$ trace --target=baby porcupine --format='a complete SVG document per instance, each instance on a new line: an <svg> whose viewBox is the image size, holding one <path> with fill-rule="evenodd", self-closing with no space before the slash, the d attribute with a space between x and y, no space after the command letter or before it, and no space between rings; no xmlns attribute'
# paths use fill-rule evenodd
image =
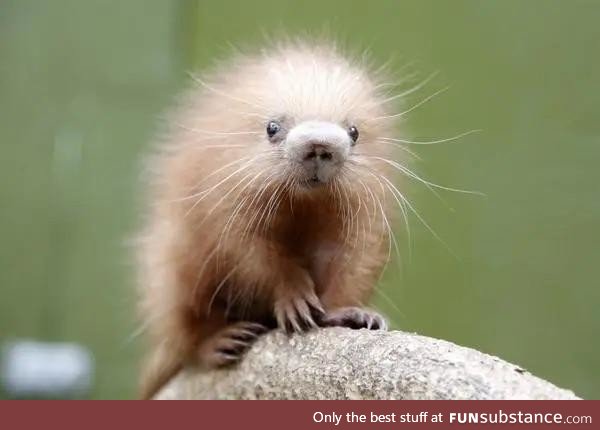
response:
<svg viewBox="0 0 600 430"><path fill-rule="evenodd" d="M236 362L260 334L276 326L293 333L321 326L384 329L387 325L380 315L364 307L389 256L389 210L396 197L389 173L390 165L380 160L390 158L392 146L383 141L393 135L394 120L383 82L362 62L346 58L332 43L294 42L271 47L256 55L239 55L202 78L195 78L195 84L168 119L168 130L150 164L149 213L138 247L142 315L154 347L143 376L143 397L150 397L178 370L186 364L215 368Z"/></svg>

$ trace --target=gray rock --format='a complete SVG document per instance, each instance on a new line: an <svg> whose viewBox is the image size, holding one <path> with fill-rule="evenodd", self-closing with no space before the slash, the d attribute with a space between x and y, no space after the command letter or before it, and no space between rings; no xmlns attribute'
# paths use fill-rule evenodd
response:
<svg viewBox="0 0 600 430"><path fill-rule="evenodd" d="M489 355L445 341L397 331L389 332L332 328L289 337L279 332L272 332L259 340L239 365L234 368L204 372L190 368L181 372L157 395L156 399L578 399L573 392L559 388L531 374L519 367Z"/></svg>

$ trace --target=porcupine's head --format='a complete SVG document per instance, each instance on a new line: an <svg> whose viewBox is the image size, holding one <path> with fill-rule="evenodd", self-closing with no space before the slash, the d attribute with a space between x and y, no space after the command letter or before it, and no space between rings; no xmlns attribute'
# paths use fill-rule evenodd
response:
<svg viewBox="0 0 600 430"><path fill-rule="evenodd" d="M239 55L232 61L224 63L211 74L195 78L200 94L194 93L190 102L193 106L183 118L182 126L190 135L189 140L196 151L188 156L202 158L203 165L211 165L209 181L198 177L196 183L205 183L197 192L204 197L208 193L218 196L227 193L247 205L258 202L264 206L284 195L297 200L309 200L323 204L345 200L350 206L368 202L378 211L376 200L381 200L391 184L381 177L389 166L380 159L390 159L393 147L388 140L393 136L394 115L389 112L389 82L384 82L361 61L355 61L343 55L333 44L294 42L266 48L257 55ZM244 199L245 195L259 196Z"/></svg>

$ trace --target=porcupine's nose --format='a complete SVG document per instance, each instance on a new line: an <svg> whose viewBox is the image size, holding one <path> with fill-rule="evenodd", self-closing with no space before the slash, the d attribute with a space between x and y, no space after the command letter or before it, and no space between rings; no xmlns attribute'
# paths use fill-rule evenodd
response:
<svg viewBox="0 0 600 430"><path fill-rule="evenodd" d="M325 162L332 161L334 157L334 151L329 144L325 143L317 143L311 144L309 143L305 151L303 159L305 161L312 162L312 160L320 160L321 162Z"/></svg>
<svg viewBox="0 0 600 430"><path fill-rule="evenodd" d="M338 172L348 155L351 142L346 131L338 125L333 123L316 121L308 121L299 124L290 131L286 139L287 151L291 159L302 166L306 179L312 182L327 182Z"/></svg>

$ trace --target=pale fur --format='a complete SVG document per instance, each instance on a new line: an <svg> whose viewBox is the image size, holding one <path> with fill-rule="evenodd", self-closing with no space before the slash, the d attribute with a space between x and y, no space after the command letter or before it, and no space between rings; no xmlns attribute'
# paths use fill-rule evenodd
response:
<svg viewBox="0 0 600 430"><path fill-rule="evenodd" d="M391 157L393 147L380 141L394 136L393 119L379 76L361 62L346 58L332 44L295 42L272 47L256 55L239 55L200 78L195 78L195 84L168 119L169 129L151 163L149 218L139 240L139 266L142 315L154 348L144 378L144 397L150 397L175 371L185 365L211 365L205 354L211 339L231 324L240 321L254 321L263 324L288 322L293 326L294 312L288 309L298 304L297 318L303 319L302 309L316 299L326 313L345 306L364 306L389 256L389 207L396 202L388 183L379 176L390 178L389 165L365 156ZM264 128L270 119L282 120L289 127L307 120L326 121L347 127L355 124L361 134L343 168L335 180L319 187L307 188L297 181L296 168L285 158L279 144L268 141Z"/></svg>

